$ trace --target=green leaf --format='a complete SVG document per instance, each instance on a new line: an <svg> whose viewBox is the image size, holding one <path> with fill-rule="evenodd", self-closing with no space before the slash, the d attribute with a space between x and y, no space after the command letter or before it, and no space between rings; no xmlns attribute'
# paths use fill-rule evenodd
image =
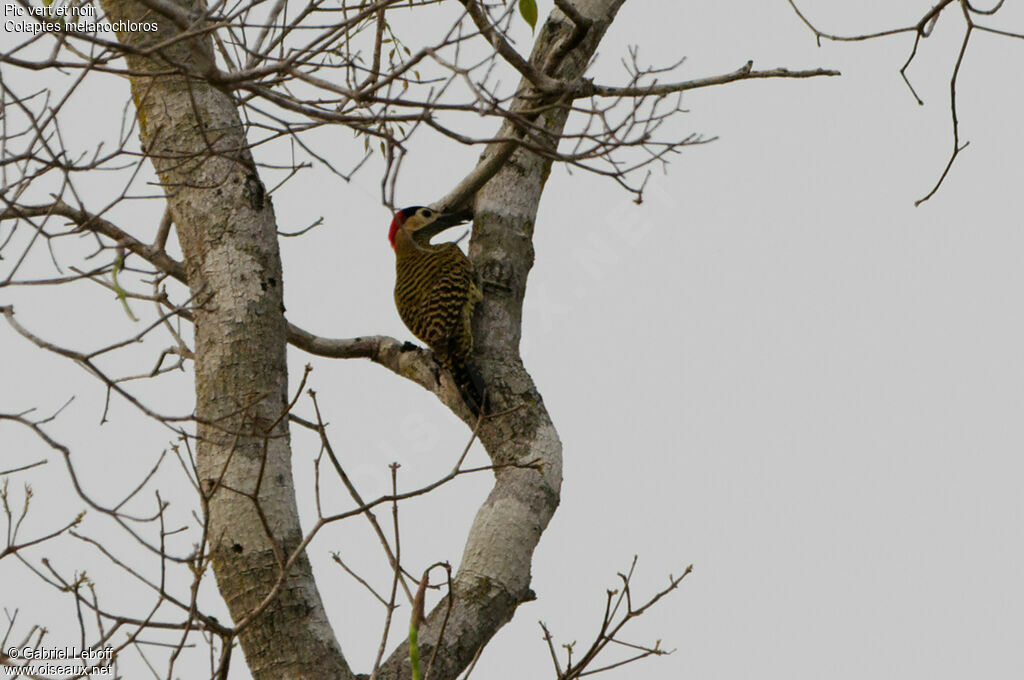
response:
<svg viewBox="0 0 1024 680"><path fill-rule="evenodd" d="M43 5L47 8L48 12L46 13L51 17L55 17L59 18L62 24L66 22L64 15L56 15L56 7L53 7L54 0L42 0Z"/></svg>
<svg viewBox="0 0 1024 680"><path fill-rule="evenodd" d="M521 15L531 28L531 32L535 30L538 17L538 10L536 0L519 0L519 10Z"/></svg>

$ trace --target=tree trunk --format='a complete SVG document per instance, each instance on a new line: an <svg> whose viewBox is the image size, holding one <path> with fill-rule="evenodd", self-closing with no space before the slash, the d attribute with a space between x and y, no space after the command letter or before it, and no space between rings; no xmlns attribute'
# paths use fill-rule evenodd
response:
<svg viewBox="0 0 1024 680"><path fill-rule="evenodd" d="M419 634L420 659L429 659L444 624L443 640L430 676L432 680L454 680L484 644L512 617L518 605L535 597L529 587L533 551L558 505L562 475L562 446L540 394L519 357L522 309L528 275L535 259L532 240L537 209L552 162L521 148L476 196L470 257L482 279L485 294L474 318L475 356L488 385L491 412L502 414L484 421L478 435L495 465L499 465L493 489L475 517L454 584L452 611L445 625L447 600L437 604ZM582 76L600 41L624 0L576 0L575 7L594 23L581 43L572 49L555 75L571 80ZM530 62L541 65L573 31L574 24L556 9L540 31ZM407 644L400 646L378 677L389 680L410 678ZM561 109L545 115L543 125L553 144L558 144L569 110ZM512 137L513 126L507 123L496 137ZM520 86L521 94L532 94L525 80ZM497 146L484 154L498 153Z"/></svg>
<svg viewBox="0 0 1024 680"><path fill-rule="evenodd" d="M286 324L283 312L282 276L275 215L253 162L233 97L199 79L180 75L144 75L173 70L202 74L214 61L208 33L162 48L154 57L127 56L143 146L164 186L185 259L188 284L194 296L196 416L198 421L197 461L208 526L209 549L219 588L236 624L258 607L279 580L279 559L295 549L302 535L297 513L287 418ZM352 678L326 617L306 555L293 565L277 597L238 636L251 672L256 679L302 678L306 680ZM121 33L120 41L135 48L150 46L180 33L173 21L132 0L102 0L110 21L158 21L158 33Z"/></svg>
<svg viewBox="0 0 1024 680"><path fill-rule="evenodd" d="M199 422L198 467L206 505L214 572L236 624L261 605L278 581L279 564L301 540L291 469L287 422L282 413L287 402L286 342L289 330L283 314L281 267L273 209L256 172L233 97L200 78L165 74L169 69L199 74L212 70L214 58L206 35L175 43L151 57L128 56L143 143L165 188L184 254L188 283L196 299L196 415ZM494 488L474 519L453 589L451 614L446 623L447 601L436 607L420 631L420 655L426 667L444 627L431 679L454 679L523 602L531 599L530 568L533 552L559 501L562 468L561 444L540 395L519 358L523 298L533 259L532 237L537 208L552 162L520 149L475 198L476 219L469 253L482 277L485 297L474 320L477 359L489 387L493 416L483 424L478 435L498 469ZM277 596L243 630L239 638L254 678L353 678L326 619L306 556L295 562ZM575 5L592 23L582 41L572 45L554 76L573 80L581 76L623 0L576 0ZM136 47L154 44L179 33L171 17L157 16L136 0L102 0L110 20L159 20L160 32L120 35L121 42ZM556 9L540 32L531 62L540 66L572 41L575 25ZM379 672L382 679L411 677L407 644L400 645ZM556 146L569 112L561 108L538 120ZM451 391L437 384L438 396L451 405ZM508 123L499 137L515 133ZM525 81L520 94L534 95Z"/></svg>

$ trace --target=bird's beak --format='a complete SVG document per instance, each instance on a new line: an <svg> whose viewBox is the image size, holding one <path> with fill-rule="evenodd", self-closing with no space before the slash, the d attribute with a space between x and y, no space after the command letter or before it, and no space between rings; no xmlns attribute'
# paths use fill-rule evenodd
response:
<svg viewBox="0 0 1024 680"><path fill-rule="evenodd" d="M427 231L431 237L449 228L470 222L473 216L471 210L466 209L449 213L443 213L437 216L434 221L424 227L422 229Z"/></svg>

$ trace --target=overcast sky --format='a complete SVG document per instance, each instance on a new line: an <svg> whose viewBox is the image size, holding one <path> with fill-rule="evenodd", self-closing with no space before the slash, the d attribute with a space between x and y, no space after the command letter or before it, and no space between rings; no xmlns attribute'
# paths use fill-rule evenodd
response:
<svg viewBox="0 0 1024 680"><path fill-rule="evenodd" d="M604 41L594 75L607 84L623 77L619 57L638 42L642 61L660 65L687 56L682 78L732 71L750 59L759 67L838 67L842 78L742 83L690 93L673 129L719 137L712 144L686 149L652 179L644 206L604 179L555 169L537 218L536 259L525 302L523 354L566 445L562 502L535 555L532 582L539 601L524 605L485 651L473 676L490 680L553 677L537 620L546 621L558 641L589 645L599 623L605 594L637 554L636 594L654 592L691 562L695 571L624 638L678 650L607 677L677 678L992 679L1023 677L1024 539L1024 418L1024 281L1020 183L1024 145L1020 72L1024 41L977 34L960 75L961 138L971 141L935 198L915 208L940 175L952 146L947 82L964 30L958 11L947 11L908 72L926 106L918 106L897 72L911 50L911 36L819 48L784 0L661 2L628 1ZM283 230L295 230L324 215L325 226L283 244L288 319L332 338L377 333L411 339L392 306L393 262L375 175L367 172L345 185L325 173L286 186L273 200ZM386 491L388 462L399 461L408 488L445 474L469 435L432 395L368 362L318 359L291 348L292 384L307 362L344 459L369 497ZM93 488L129 489L170 440L167 431L138 420L122 402L112 405L112 423L98 427L104 393L73 364L44 354L2 327L2 411L56 408L74 393L78 398L51 430L70 445ZM369 533L354 525L313 544L311 554L338 638L357 671L371 666L383 612L329 560L334 549L386 583L385 563ZM491 484L480 475L405 505L403 554L415 565L446 558L457 565L470 520ZM84 286L71 295L35 290L0 290L0 304L15 304L22 324L82 350L94 346L125 318L116 303ZM479 151L424 144L406 161L397 196L405 205L435 201L471 166ZM848 33L911 24L934 2L892 3L805 0L801 6L827 30ZM23 461L51 459L31 480L42 500L32 526L41 531L81 506L69 502L57 459L24 432L0 425L0 447ZM0 567L0 604L73 620L68 598L35 599L24 568L7 559ZM296 432L294 456L301 503L310 498L315 441ZM168 402L187 412L190 384L186 375L163 383ZM96 585L115 598L120 576L95 565ZM1007 6L996 25L1024 31L1022 7ZM83 103L76 110L84 128L112 124ZM191 496L180 490L183 518Z"/></svg>

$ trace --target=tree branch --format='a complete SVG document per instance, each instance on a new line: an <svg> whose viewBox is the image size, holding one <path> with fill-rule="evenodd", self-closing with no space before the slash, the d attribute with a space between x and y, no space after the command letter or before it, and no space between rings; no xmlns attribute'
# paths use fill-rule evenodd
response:
<svg viewBox="0 0 1024 680"><path fill-rule="evenodd" d="M535 67L533 63L526 60L513 48L490 20L485 11L475 0L459 0L480 32L488 41L499 55L522 75L526 80L540 91L556 91L559 87L558 81L550 77Z"/></svg>
<svg viewBox="0 0 1024 680"><path fill-rule="evenodd" d="M438 376L439 370L431 352L414 344L386 336L365 336L349 339L334 339L316 335L288 322L287 335L289 344L316 356L345 359L360 358L368 359L415 383L437 395L439 399L459 415L468 417L458 392ZM59 200L51 204L33 205L12 205L0 212L0 221L57 215L69 219L81 228L106 237L140 257L181 283L187 283L184 264L168 256L162 249L141 242L113 223L87 211L70 206Z"/></svg>
<svg viewBox="0 0 1024 680"><path fill-rule="evenodd" d="M696 89L746 80L772 78L790 78L795 79L842 75L838 70L821 68L806 70L790 70L786 68L779 68L757 71L753 69L753 61L749 61L744 65L730 73L674 83L629 87L603 86L584 80L578 82L572 93L573 98L580 98L592 96L609 97L634 97L661 96Z"/></svg>

